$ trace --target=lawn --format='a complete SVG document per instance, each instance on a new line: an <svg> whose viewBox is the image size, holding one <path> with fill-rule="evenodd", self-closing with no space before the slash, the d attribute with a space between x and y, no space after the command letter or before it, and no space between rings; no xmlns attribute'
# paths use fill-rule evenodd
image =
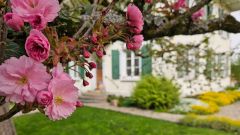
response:
<svg viewBox="0 0 240 135"><path fill-rule="evenodd" d="M38 113L36 114L32 114L14 118L15 123L18 135L232 135L232 134L214 130L208 129L196 128L188 127L180 125L158 120L151 119L143 117L135 116L130 115L111 111L93 108L87 107L81 108L83 109L78 109L69 119L55 122L50 121L43 115Z"/></svg>

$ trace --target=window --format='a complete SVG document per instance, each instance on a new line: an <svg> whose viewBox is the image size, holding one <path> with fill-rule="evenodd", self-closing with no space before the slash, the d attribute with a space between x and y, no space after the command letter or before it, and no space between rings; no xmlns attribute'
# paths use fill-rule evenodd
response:
<svg viewBox="0 0 240 135"><path fill-rule="evenodd" d="M128 77L136 77L140 76L141 71L141 67L140 62L141 64L141 58L135 55L134 52L128 51L127 50L126 57L126 72Z"/></svg>
<svg viewBox="0 0 240 135"><path fill-rule="evenodd" d="M188 50L183 50L185 51L181 54L178 54L177 59L177 64L178 78L183 78L190 79L197 78L199 74L199 65L200 67L199 60L199 50L195 48Z"/></svg>
<svg viewBox="0 0 240 135"><path fill-rule="evenodd" d="M206 67L205 74L207 78L208 79L212 80L220 78L224 78L228 76L229 76L229 69L230 67L229 62L229 58L227 54L217 54L211 58L208 58Z"/></svg>
<svg viewBox="0 0 240 135"><path fill-rule="evenodd" d="M216 65L215 70L216 70L215 75L215 77L224 77L228 76L229 65L228 62L228 56L225 54L217 54L215 57L215 61Z"/></svg>
<svg viewBox="0 0 240 135"><path fill-rule="evenodd" d="M76 65L75 64L73 61L68 64L69 68L68 71L69 69L69 73L71 77L75 80L77 80L81 79L81 74L80 76L81 70L80 66Z"/></svg>
<svg viewBox="0 0 240 135"><path fill-rule="evenodd" d="M219 18L222 18L224 15L224 10L220 8L218 10L218 14Z"/></svg>
<svg viewBox="0 0 240 135"><path fill-rule="evenodd" d="M212 15L213 13L213 7L210 3L208 6L207 4L207 15L208 17Z"/></svg>
<svg viewBox="0 0 240 135"><path fill-rule="evenodd" d="M189 65L188 67L189 59L189 51L187 50L185 50L182 54L178 54L177 57L177 66L178 78L182 78L188 75L189 71Z"/></svg>

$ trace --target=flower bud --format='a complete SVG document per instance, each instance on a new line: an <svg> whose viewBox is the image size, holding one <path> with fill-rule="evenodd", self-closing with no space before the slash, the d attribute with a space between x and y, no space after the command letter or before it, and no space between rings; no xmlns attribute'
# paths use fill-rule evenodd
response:
<svg viewBox="0 0 240 135"><path fill-rule="evenodd" d="M4 20L7 25L11 28L16 31L20 31L24 25L24 22L22 18L16 14L14 13L6 13L4 16Z"/></svg>
<svg viewBox="0 0 240 135"><path fill-rule="evenodd" d="M85 49L83 51L83 56L86 58L90 58L91 55L89 51Z"/></svg>
<svg viewBox="0 0 240 135"><path fill-rule="evenodd" d="M43 91L39 91L37 95L37 102L41 105L45 105L43 106L48 105L51 103L51 102L53 98L52 93L50 91L42 90Z"/></svg>
<svg viewBox="0 0 240 135"><path fill-rule="evenodd" d="M76 103L76 107L83 107L84 106L83 101L82 103L79 99Z"/></svg>
<svg viewBox="0 0 240 135"><path fill-rule="evenodd" d="M88 63L89 65L90 70L91 70L97 67L96 63L92 62Z"/></svg>
<svg viewBox="0 0 240 135"><path fill-rule="evenodd" d="M86 72L86 76L91 79L93 78L93 76L90 72Z"/></svg>
<svg viewBox="0 0 240 135"><path fill-rule="evenodd" d="M89 82L85 80L83 80L83 86L85 87L89 85Z"/></svg>

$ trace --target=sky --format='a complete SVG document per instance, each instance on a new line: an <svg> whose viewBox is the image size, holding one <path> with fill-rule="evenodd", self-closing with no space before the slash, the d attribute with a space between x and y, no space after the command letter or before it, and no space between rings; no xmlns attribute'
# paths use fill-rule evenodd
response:
<svg viewBox="0 0 240 135"><path fill-rule="evenodd" d="M230 34L231 42L231 46L232 48L236 48L236 47L240 46L240 34ZM240 11L237 11L235 12L230 13L239 21L240 21Z"/></svg>

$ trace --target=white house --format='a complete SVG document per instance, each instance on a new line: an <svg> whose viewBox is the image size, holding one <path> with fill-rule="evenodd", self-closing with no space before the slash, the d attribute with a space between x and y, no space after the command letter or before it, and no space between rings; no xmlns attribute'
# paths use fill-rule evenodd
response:
<svg viewBox="0 0 240 135"><path fill-rule="evenodd" d="M126 96L130 96L136 84L136 82L140 80L142 75L149 74L165 76L166 77L173 80L176 84L180 86L181 90L181 95L184 96L196 95L205 91L213 90L214 91L221 91L226 87L230 85L230 51L231 53L229 36L227 33L220 31L216 31L216 32L203 35L184 36L182 35L176 36L171 39L174 43L180 43L184 44L195 43L199 43L206 35L211 38L209 38L209 46L215 53L214 57L209 60L205 58L199 58L195 57L195 50L191 50L186 52L187 53L185 59L190 62L197 62L202 63L196 67L198 68L189 69L185 69L190 67L181 65L181 60L174 64L172 63L168 63L161 58L148 57L144 58L136 56L134 52L127 51L125 43L118 41L114 42L106 48L106 56L103 57L101 62L98 62L98 66L97 70L94 70L93 73L95 77L90 81L90 86L83 88L81 79L80 79L78 74L74 73L74 71L70 71L70 75L77 81L76 85L80 90L82 92L98 90L104 91L110 94ZM217 16L217 17L222 15L223 11L219 9L216 5L209 7L205 7L207 16L212 15ZM208 64L216 66L209 69ZM142 50L144 50L144 45L149 44L147 40L143 46ZM156 42L152 42L152 46L156 46ZM203 73L208 70L207 76ZM173 59L177 59L178 58L177 54ZM164 55L170 55L170 53ZM77 66L75 70L78 70Z"/></svg>

